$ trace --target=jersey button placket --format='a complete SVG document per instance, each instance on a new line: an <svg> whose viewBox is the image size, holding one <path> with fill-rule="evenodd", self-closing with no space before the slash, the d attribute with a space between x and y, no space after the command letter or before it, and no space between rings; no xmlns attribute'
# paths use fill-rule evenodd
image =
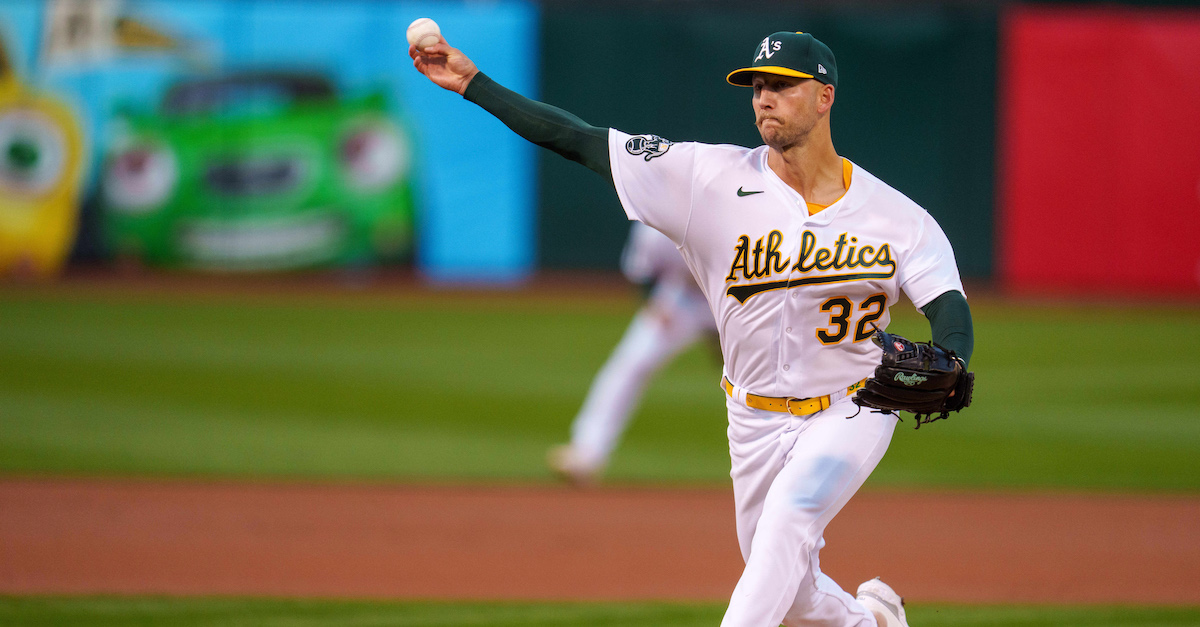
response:
<svg viewBox="0 0 1200 627"><path fill-rule="evenodd" d="M787 292L791 298L785 297L781 309L780 327L784 332L779 338L780 346L779 350L781 379L786 389L790 389L794 386L796 377L790 375L793 351L798 349L796 345L797 339L793 334L793 320L795 309L801 305L799 298L800 289L792 288L786 288ZM797 220L785 230L791 235L790 242L800 242L803 220ZM787 260L790 265L797 257L799 250L791 250ZM807 217L806 206L802 198L796 196L796 202L804 210L804 216ZM792 278L788 273L787 278Z"/></svg>
<svg viewBox="0 0 1200 627"><path fill-rule="evenodd" d="M784 301L781 314L781 326L784 334L779 338L781 344L779 353L780 357L780 370L785 373L790 373L791 368L790 363L794 339L791 321L793 310L798 304L798 290L789 290L792 302ZM791 377L785 377L788 387L794 382Z"/></svg>

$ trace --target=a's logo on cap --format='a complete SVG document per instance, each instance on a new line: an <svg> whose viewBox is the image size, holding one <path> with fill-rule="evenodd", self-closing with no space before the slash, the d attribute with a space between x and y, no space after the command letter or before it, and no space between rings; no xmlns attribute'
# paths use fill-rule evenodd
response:
<svg viewBox="0 0 1200 627"><path fill-rule="evenodd" d="M778 41L772 42L769 36L761 42L758 52L754 60L756 62L764 58L769 59L781 48L782 42Z"/></svg>
<svg viewBox="0 0 1200 627"><path fill-rule="evenodd" d="M823 74L828 74L828 73L826 69L822 64L818 64L818 73Z"/></svg>

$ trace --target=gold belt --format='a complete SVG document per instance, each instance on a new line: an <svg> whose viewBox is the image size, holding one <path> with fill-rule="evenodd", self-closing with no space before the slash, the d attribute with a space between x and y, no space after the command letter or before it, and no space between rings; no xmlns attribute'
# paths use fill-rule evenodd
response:
<svg viewBox="0 0 1200 627"><path fill-rule="evenodd" d="M828 408L831 404L831 395L809 398L779 397L768 397L747 393L745 395L745 404L752 408L768 411L788 413L794 416L803 416L815 413ZM722 387L730 397L734 397L734 387L727 378L722 377ZM846 395L850 394L864 386L867 379L864 379L851 385L846 388Z"/></svg>

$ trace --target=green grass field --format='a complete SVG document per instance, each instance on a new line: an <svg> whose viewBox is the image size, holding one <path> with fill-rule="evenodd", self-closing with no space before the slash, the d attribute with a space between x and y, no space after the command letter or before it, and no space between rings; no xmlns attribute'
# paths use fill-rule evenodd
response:
<svg viewBox="0 0 1200 627"><path fill-rule="evenodd" d="M719 623L725 607L719 604L628 603L624 604L389 602L243 599L81 598L0 597L0 624L35 627L69 625L96 627L140 625L169 625L173 627L377 627L383 625L398 627L585 627L608 626L637 627L710 627ZM1052 607L1036 606L975 607L932 605L909 608L910 623L926 627L1186 627L1200 625L1200 609L1176 608Z"/></svg>
<svg viewBox="0 0 1200 627"><path fill-rule="evenodd" d="M550 299L502 295L465 297L333 295L257 297L244 291L183 296L149 291L9 289L0 291L0 474L432 482L549 482L543 463L545 448L562 440L594 373L622 333L637 304L633 297ZM866 488L1050 489L1196 493L1200 485L1200 310L1193 306L1018 305L984 298L972 303L976 326L976 403L966 412L914 432L908 421ZM606 625L676 627L718 624L724 605L487 603L60 597L0 597L0 625L449 626ZM711 347L698 345L674 363L654 381L609 474L623 483L727 483L728 464L718 362ZM909 609L912 623L921 627L1200 626L1200 608L982 607L918 605ZM911 307L895 307L892 330L923 340L929 329Z"/></svg>
<svg viewBox="0 0 1200 627"><path fill-rule="evenodd" d="M562 439L594 373L621 334L637 304L634 298L546 300L504 296L469 298L329 296L269 298L238 294L181 297L142 292L130 299L97 291L0 290L0 472L12 474L162 475L411 481L550 481L543 465L545 448ZM1200 480L1200 314L1195 307L1020 306L985 299L975 304L977 399L968 411L915 432L904 424L868 486L1195 491ZM609 472L613 481L726 483L728 463L718 359L710 346L696 346L656 378ZM908 306L898 306L892 329L917 338L928 337L927 324Z"/></svg>

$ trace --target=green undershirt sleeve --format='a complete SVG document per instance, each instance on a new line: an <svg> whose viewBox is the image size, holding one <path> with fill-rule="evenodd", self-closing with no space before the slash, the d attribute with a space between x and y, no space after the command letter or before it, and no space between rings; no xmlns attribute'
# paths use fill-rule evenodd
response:
<svg viewBox="0 0 1200 627"><path fill-rule="evenodd" d="M933 342L947 349L952 350L968 365L972 354L974 345L973 326L970 310L964 295L955 289L940 295L921 309L930 323Z"/></svg>
<svg viewBox="0 0 1200 627"><path fill-rule="evenodd" d="M608 149L608 129L592 126L572 114L556 107L527 98L502 86L480 72L474 76L464 92L463 97L489 112L520 136L537 145L553 151L570 160L575 161L602 175L611 183L610 159Z"/></svg>

